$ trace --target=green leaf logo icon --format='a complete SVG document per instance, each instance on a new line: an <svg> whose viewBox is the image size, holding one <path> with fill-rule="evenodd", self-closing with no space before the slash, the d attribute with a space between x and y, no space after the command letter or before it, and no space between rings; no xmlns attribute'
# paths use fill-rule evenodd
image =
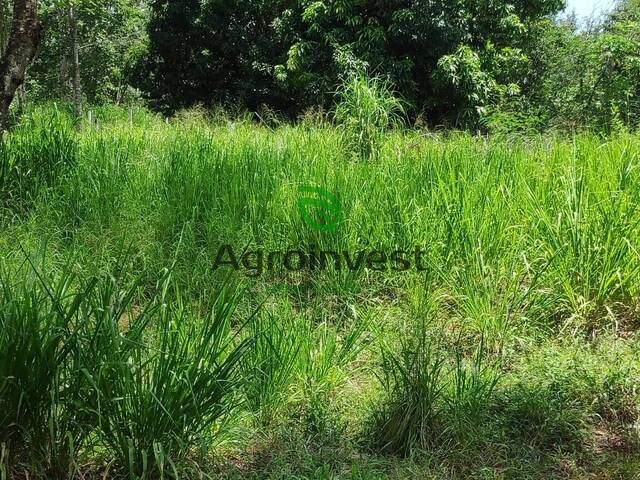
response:
<svg viewBox="0 0 640 480"><path fill-rule="evenodd" d="M342 211L337 197L322 187L301 186L297 189L301 195L298 201L298 206L300 214L304 222L312 229L323 232L335 232L339 223L342 219Z"/></svg>

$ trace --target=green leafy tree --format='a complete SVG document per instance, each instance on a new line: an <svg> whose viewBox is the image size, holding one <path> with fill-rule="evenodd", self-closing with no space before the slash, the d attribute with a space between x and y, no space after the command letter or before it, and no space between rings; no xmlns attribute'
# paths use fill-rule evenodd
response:
<svg viewBox="0 0 640 480"><path fill-rule="evenodd" d="M517 78L526 60L519 46L529 24L560 9L562 1L525 2L417 0L399 1L335 0L335 1L295 2L295 8L283 11L280 30L292 41L286 65L277 68L281 79L291 78L291 82L303 90L302 98L316 99L330 92L336 77L352 64L364 63L375 73L387 75L406 99L415 106L414 112L424 111L431 120L458 123L476 118L490 104L506 94L518 92Z"/></svg>
<svg viewBox="0 0 640 480"><path fill-rule="evenodd" d="M82 88L82 92L90 102L119 102L128 95L135 66L147 47L146 32L147 7L141 0L50 0L41 2L40 9L45 31L45 37L37 58L30 70L30 91L37 98L70 96L72 73L72 38L68 12L72 6L76 18Z"/></svg>
<svg viewBox="0 0 640 480"><path fill-rule="evenodd" d="M192 0L169 2L157 0L151 4L149 75L145 87L160 106L171 108L201 102L206 104L226 98L252 109L262 101L284 111L296 112L312 106L329 106L334 98L333 93L343 76L366 69L370 75L387 78L413 107L412 114L424 112L430 121L475 121L485 107L518 90L519 71L527 61L520 45L530 25L563 7L562 0L519 1L476 0L326 0L218 1L200 2Z"/></svg>
<svg viewBox="0 0 640 480"><path fill-rule="evenodd" d="M628 0L619 3L615 10L601 22L592 23L587 29L580 29L574 18L557 22L548 20L539 24L537 40L531 43L529 54L532 60L532 67L526 81L522 99L529 111L540 116L542 125L570 129L585 127L608 130L624 125L634 127L638 125L640 112L640 4L637 0Z"/></svg>
<svg viewBox="0 0 640 480"><path fill-rule="evenodd" d="M160 109L170 109L188 106L198 103L209 105L213 103L231 103L256 109L263 103L284 107L289 101L274 80L272 65L282 56L283 46L277 42L272 23L283 2L264 0L214 0L203 2L196 0L156 0L151 3L151 16L148 28L150 42L149 51L141 67L139 83L147 91L153 104Z"/></svg>

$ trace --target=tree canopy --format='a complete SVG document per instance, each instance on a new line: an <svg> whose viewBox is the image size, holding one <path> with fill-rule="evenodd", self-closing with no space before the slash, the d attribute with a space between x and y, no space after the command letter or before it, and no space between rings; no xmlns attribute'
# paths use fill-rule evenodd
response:
<svg viewBox="0 0 640 480"><path fill-rule="evenodd" d="M404 103L407 115L428 124L473 128L573 128L581 126L606 129L638 125L640 77L640 1L620 0L615 9L602 20L580 25L577 19L556 16L565 4L559 0L40 0L39 9L45 33L39 53L27 76L29 96L36 99L71 97L72 37L77 39L83 98L90 103L120 102L135 99L146 99L152 107L167 113L198 104L208 107L216 104L255 111L264 105L291 118L312 107L331 108L337 97L336 92L356 72L382 79ZM7 43L12 0L0 0L0 46ZM73 6L76 22L74 37L67 12Z"/></svg>
<svg viewBox="0 0 640 480"><path fill-rule="evenodd" d="M412 113L423 113L433 120L457 120L461 117L473 117L490 102L505 95L516 94L528 59L524 51L531 38L528 34L535 22L562 9L562 0L544 0L531 2L418 0L252 1L211 1L183 0L171 2L156 0L151 5L149 68L150 75L144 85L157 105L170 108L200 102L207 104L232 99L252 108L263 102L281 110L295 112L314 105L329 105L342 76L357 68L391 79L399 94L412 106Z"/></svg>

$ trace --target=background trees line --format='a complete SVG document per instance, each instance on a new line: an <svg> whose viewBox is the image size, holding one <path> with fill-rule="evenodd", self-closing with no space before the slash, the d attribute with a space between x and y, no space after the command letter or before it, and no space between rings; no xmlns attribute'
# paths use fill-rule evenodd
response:
<svg viewBox="0 0 640 480"><path fill-rule="evenodd" d="M637 125L640 111L640 0L621 0L614 11L605 18L579 30L575 19L557 20L553 16L563 8L563 0L391 0L224 0L108 0L51 0L38 2L46 33L38 56L29 71L28 92L33 101L72 95L73 38L76 31L81 68L82 97L91 103L118 102L144 97L154 107L167 112L200 103L206 106L217 104L257 110L262 104L292 117L311 107L331 107L338 84L356 70L390 81L397 94L407 102L409 116L433 125L511 129L584 126L605 129ZM6 38L10 0L0 0L0 43ZM73 6L77 28L68 15Z"/></svg>

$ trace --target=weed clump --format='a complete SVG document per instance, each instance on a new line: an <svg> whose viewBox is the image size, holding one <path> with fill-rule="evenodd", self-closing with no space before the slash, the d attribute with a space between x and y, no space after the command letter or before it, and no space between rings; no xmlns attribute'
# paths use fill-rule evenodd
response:
<svg viewBox="0 0 640 480"><path fill-rule="evenodd" d="M362 73L353 73L347 77L337 93L337 101L334 111L334 118L343 132L344 142L350 150L361 158L368 160L377 156L384 137L384 133L388 128L401 125L404 112L403 102L395 96L391 84L387 81L379 77L369 77Z"/></svg>

